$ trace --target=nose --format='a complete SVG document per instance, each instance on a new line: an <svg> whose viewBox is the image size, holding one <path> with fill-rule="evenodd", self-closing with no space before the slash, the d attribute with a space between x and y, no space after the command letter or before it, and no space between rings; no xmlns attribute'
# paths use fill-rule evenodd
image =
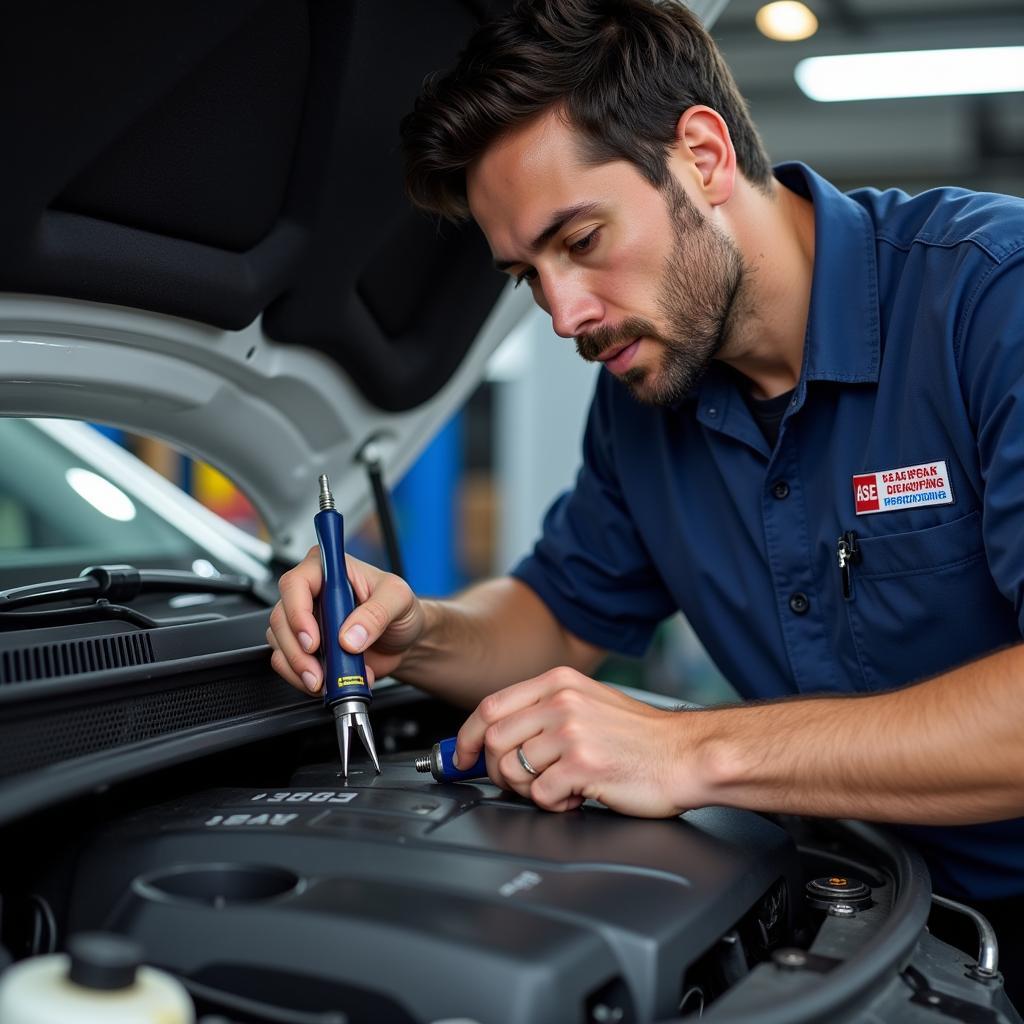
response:
<svg viewBox="0 0 1024 1024"><path fill-rule="evenodd" d="M564 338L573 338L600 323L603 315L603 307L599 299L585 284L580 273L571 271L564 274L548 274L539 276L540 285L537 301L550 315L555 333Z"/></svg>

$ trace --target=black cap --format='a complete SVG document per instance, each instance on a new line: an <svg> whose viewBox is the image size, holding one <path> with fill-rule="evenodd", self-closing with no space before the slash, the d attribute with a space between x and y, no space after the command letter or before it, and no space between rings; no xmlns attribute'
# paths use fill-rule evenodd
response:
<svg viewBox="0 0 1024 1024"><path fill-rule="evenodd" d="M72 982L86 988L96 990L115 990L129 987L134 984L137 970L142 961L142 949L139 944L125 937L108 933L92 932L76 934L68 940L67 947L70 957L69 977Z"/></svg>

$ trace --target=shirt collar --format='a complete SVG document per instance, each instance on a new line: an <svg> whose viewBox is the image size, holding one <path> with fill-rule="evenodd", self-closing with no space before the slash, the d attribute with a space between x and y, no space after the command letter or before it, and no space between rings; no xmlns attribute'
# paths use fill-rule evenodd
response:
<svg viewBox="0 0 1024 1024"><path fill-rule="evenodd" d="M880 354L879 302L874 227L870 217L864 208L801 162L779 164L774 170L775 177L783 186L812 201L814 208L815 238L815 257L801 381L824 380L843 382L878 382Z"/></svg>

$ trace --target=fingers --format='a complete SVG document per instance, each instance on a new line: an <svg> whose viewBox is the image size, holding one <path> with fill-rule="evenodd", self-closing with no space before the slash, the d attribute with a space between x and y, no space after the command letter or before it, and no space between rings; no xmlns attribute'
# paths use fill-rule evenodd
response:
<svg viewBox="0 0 1024 1024"><path fill-rule="evenodd" d="M282 576L279 585L281 599L271 611L266 639L272 649L271 664L275 671L296 688L311 693L319 692L322 681L321 665L314 654L320 643L319 631L313 611L313 602L320 589L322 578L318 548L313 547L302 562Z"/></svg>
<svg viewBox="0 0 1024 1024"><path fill-rule="evenodd" d="M524 796L532 796L532 786L537 779L557 762L559 755L557 740L549 734L538 731L529 738L500 754L495 756L497 771L505 785ZM520 750L526 765L520 758ZM527 765L534 770L529 772ZM500 786L501 782L494 780Z"/></svg>
<svg viewBox="0 0 1024 1024"><path fill-rule="evenodd" d="M266 631L267 644L271 647L271 667L291 685L304 692L315 693L319 691L321 671L317 658L306 654L302 651L295 638L287 629L279 628L276 633L272 625ZM274 622L275 616L272 612L270 621Z"/></svg>
<svg viewBox="0 0 1024 1024"><path fill-rule="evenodd" d="M531 727L521 723L510 723L508 719L523 710L536 704L561 683L568 685L573 681L564 674L579 675L570 669L557 669L537 677L505 688L485 697L459 730L454 758L456 766L473 764L485 744L487 734L491 748L498 750L495 744L499 737L502 745L501 754L540 730L539 726L532 731L522 731ZM499 724L503 726L495 732L488 732Z"/></svg>
<svg viewBox="0 0 1024 1024"><path fill-rule="evenodd" d="M585 704L595 700L604 701L606 689L573 669L560 668L487 696L464 724L457 737L456 765L473 763L482 748L487 752L488 773L496 785L530 796L533 778L518 759L517 748L530 749L534 755L527 755L530 765L542 773L555 762L566 743L574 740L579 728L576 718Z"/></svg>
<svg viewBox="0 0 1024 1024"><path fill-rule="evenodd" d="M576 809L585 801L584 784L570 766L562 764L557 744L544 734L540 734L503 755L498 762L499 769L505 788L510 789L531 800L543 809L555 812L562 812ZM529 773L519 757L519 750L535 773Z"/></svg>
<svg viewBox="0 0 1024 1024"><path fill-rule="evenodd" d="M343 647L353 653L359 653L377 643L385 633L393 634L393 649L403 648L415 640L419 612L417 600L410 587L403 579L347 556L347 570L356 600L356 607L341 626L338 640Z"/></svg>
<svg viewBox="0 0 1024 1024"><path fill-rule="evenodd" d="M578 779L573 778L571 772L559 762L557 762L531 782L529 793L530 798L543 809L555 812L561 812L576 809L585 801L582 785Z"/></svg>
<svg viewBox="0 0 1024 1024"><path fill-rule="evenodd" d="M301 643L304 650L311 653L319 644L319 629L314 613L314 599L319 594L322 581L322 572L318 547L313 546L304 559L281 577L279 584L281 599L280 603L288 629ZM276 625L271 623L276 635L280 638L280 633Z"/></svg>
<svg viewBox="0 0 1024 1024"><path fill-rule="evenodd" d="M290 684L309 693L319 693L322 686L322 666L316 652L326 643L338 643L351 653L363 653L378 643L378 648L367 655L375 662L366 669L374 678L393 671L401 661L405 651L415 642L422 630L422 609L405 580L347 556L346 568L356 601L356 608L343 624L337 637L321 638L313 608L322 584L322 572L319 548L313 547L302 562L281 577L280 584L281 599L271 612L267 640L272 649L271 666Z"/></svg>

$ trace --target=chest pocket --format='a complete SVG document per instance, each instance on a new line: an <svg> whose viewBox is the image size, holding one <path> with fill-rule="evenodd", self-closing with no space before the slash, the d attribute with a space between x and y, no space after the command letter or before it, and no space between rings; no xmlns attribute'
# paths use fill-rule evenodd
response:
<svg viewBox="0 0 1024 1024"><path fill-rule="evenodd" d="M854 567L852 597L844 603L865 687L870 690L884 689L941 673L994 649L1021 640L1014 609L996 588L985 557L979 512L974 511L951 522L919 530L858 539L862 560Z"/></svg>

